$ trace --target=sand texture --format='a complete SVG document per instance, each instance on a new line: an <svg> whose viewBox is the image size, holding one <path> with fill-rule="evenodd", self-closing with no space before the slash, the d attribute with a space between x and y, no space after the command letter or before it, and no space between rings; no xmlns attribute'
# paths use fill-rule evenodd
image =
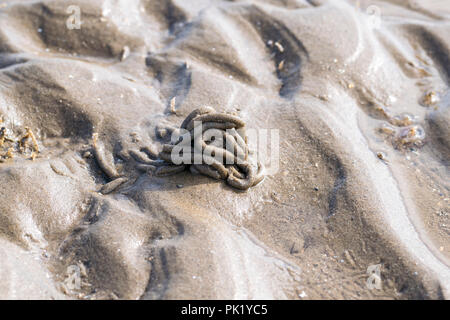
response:
<svg viewBox="0 0 450 320"><path fill-rule="evenodd" d="M450 90L450 7L447 0L422 1L266 0L112 0L16 1L0 2L0 122L0 243L0 299L450 299ZM189 113L206 105L220 112L236 112L249 128L279 131L279 169L248 190L241 192L221 181L186 170L170 176L157 176L148 171L173 129L178 128ZM379 265L381 288L367 286L368 268ZM81 28L67 28L72 5L80 7Z"/></svg>

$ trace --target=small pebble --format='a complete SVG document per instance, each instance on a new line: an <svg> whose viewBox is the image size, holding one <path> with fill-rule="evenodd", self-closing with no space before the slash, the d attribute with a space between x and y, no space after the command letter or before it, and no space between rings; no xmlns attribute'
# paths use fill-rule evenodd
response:
<svg viewBox="0 0 450 320"><path fill-rule="evenodd" d="M86 151L85 153L84 151L83 158L87 158L85 159L90 158L92 157L92 153L90 151Z"/></svg>
<svg viewBox="0 0 450 320"><path fill-rule="evenodd" d="M280 53L283 53L284 52L284 48L278 41L274 43Z"/></svg>
<svg viewBox="0 0 450 320"><path fill-rule="evenodd" d="M381 160L386 160L386 154L383 152L377 152L377 157Z"/></svg>
<svg viewBox="0 0 450 320"><path fill-rule="evenodd" d="M434 91L429 91L425 93L420 102L421 102L421 104L428 107L434 105L438 102L439 102L439 98L436 92Z"/></svg>
<svg viewBox="0 0 450 320"><path fill-rule="evenodd" d="M127 46L126 46L122 49L120 57L120 61L124 61L130 54L130 48Z"/></svg>

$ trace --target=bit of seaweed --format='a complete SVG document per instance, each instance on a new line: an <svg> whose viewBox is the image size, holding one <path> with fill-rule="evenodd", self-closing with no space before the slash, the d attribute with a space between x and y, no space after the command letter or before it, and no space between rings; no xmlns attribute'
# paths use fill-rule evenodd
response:
<svg viewBox="0 0 450 320"><path fill-rule="evenodd" d="M36 139L31 129L27 127L25 127L26 133L20 140L19 143L19 147L21 150L25 150L25 147L26 149L28 139L31 139L32 141L32 146L33 152L39 152L38 144Z"/></svg>
<svg viewBox="0 0 450 320"><path fill-rule="evenodd" d="M36 138L33 132L29 127L25 127L26 133L19 139L8 136L8 130L4 127L0 127L0 151L3 151L3 154L0 154L0 162L3 162L8 159L13 159L16 154L20 154L27 157L29 156L31 160L35 160L37 156L40 152L38 143ZM0 123L4 122L0 118ZM31 140L31 143L28 142Z"/></svg>

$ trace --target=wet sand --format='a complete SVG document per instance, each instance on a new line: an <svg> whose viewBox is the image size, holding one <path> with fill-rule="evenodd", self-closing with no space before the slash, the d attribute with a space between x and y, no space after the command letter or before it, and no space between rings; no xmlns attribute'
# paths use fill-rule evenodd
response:
<svg viewBox="0 0 450 320"><path fill-rule="evenodd" d="M73 0L69 1L3 1L0 6L0 126L5 128L0 134L0 299L448 299L450 295L449 145L450 93L450 9L446 1L304 1L300 0L184 1ZM161 178L141 171L138 154L145 156L149 149L159 151L167 138L162 132L178 127L192 110L208 105L221 112L237 112L250 129L274 129L279 131L279 170L243 193L222 182L187 171ZM66 26L69 5L80 7L81 28L70 29ZM369 288L367 270L380 267L381 287ZM118 177L124 180L102 193L102 187ZM111 170L99 164L99 154Z"/></svg>

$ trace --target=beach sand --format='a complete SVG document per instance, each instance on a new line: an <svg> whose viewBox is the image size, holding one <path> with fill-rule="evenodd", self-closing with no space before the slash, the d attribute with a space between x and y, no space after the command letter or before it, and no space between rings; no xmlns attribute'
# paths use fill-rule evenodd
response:
<svg viewBox="0 0 450 320"><path fill-rule="evenodd" d="M73 0L67 1L2 1L0 5L0 119L4 137L0 142L0 299L450 299L450 174L449 170L450 142L450 8L447 1L382 1L262 0L222 1ZM208 105L222 112L238 112L249 128L279 133L279 168L267 174L264 181L242 193L222 182L186 171L162 178L139 171L134 155L147 147L159 150L166 128L178 127L191 110ZM123 183L106 195L98 191L119 175ZM113 168L109 174L99 168L98 151ZM94 135L100 151L93 150ZM77 24L77 7L81 24Z"/></svg>

